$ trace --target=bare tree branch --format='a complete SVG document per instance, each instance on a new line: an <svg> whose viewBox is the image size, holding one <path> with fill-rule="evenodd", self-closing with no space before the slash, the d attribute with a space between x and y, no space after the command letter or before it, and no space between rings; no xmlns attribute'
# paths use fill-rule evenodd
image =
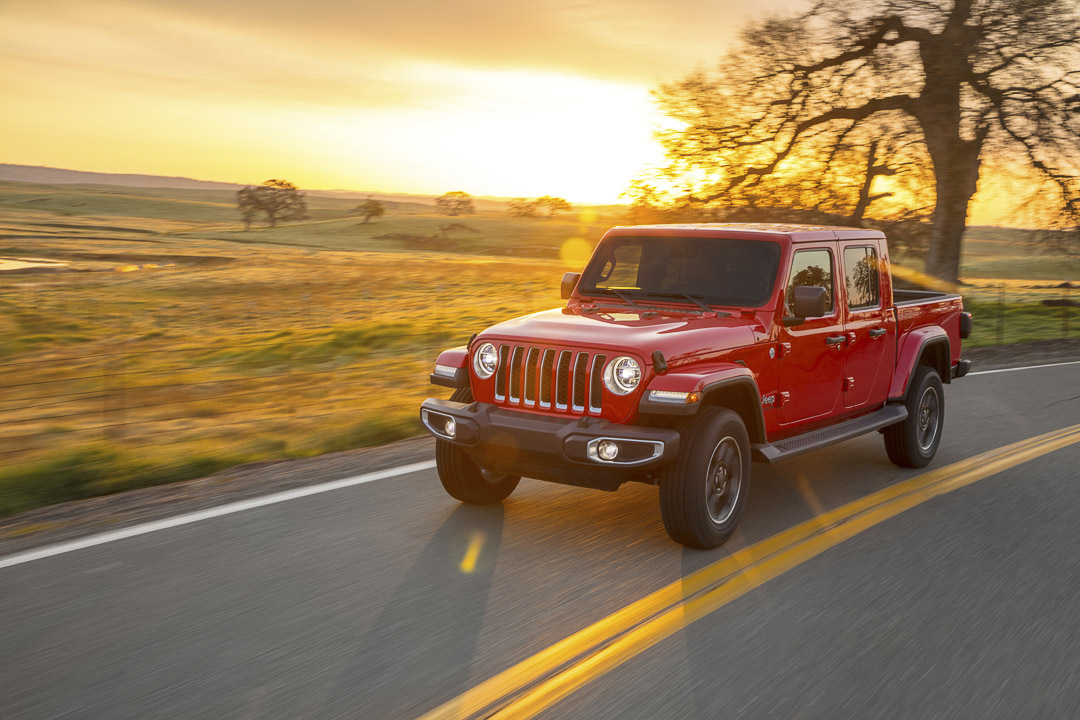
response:
<svg viewBox="0 0 1080 720"><path fill-rule="evenodd" d="M909 221L934 208L928 242L928 271L945 279L956 280L967 212L985 161L1022 165L1056 187L1059 217L1080 225L1080 13L1074 0L820 0L807 12L760 21L745 29L742 44L723 59L715 72L698 72L678 82L661 86L657 99L681 127L659 135L671 164L663 171L667 181L681 187L680 202L702 208L759 208L779 212L782 207L875 222ZM883 182L880 192L870 189L876 178Z"/></svg>

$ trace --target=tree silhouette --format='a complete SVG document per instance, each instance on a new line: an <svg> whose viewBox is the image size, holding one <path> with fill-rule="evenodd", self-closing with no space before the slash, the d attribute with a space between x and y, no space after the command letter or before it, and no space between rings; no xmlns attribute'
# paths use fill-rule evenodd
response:
<svg viewBox="0 0 1080 720"><path fill-rule="evenodd" d="M514 198L508 202L508 212L511 216L524 218L536 216L538 208L537 202L526 198Z"/></svg>
<svg viewBox="0 0 1080 720"><path fill-rule="evenodd" d="M849 276L847 285L848 301L849 306L854 307L867 306L876 303L878 295L878 282L879 272L875 256L867 255L859 260Z"/></svg>
<svg viewBox="0 0 1080 720"><path fill-rule="evenodd" d="M372 198L368 198L357 206L353 211L364 217L363 223L365 224L374 218L379 218L385 215L386 210L383 203Z"/></svg>
<svg viewBox="0 0 1080 720"><path fill-rule="evenodd" d="M307 208L304 194L293 184L285 180L271 179L258 186L248 186L237 191L237 203L246 229L248 229L256 214L261 213L266 216L267 224L274 228L279 220L301 220L307 218Z"/></svg>
<svg viewBox="0 0 1080 720"><path fill-rule="evenodd" d="M696 72L657 91L661 106L680 126L661 135L669 161L664 179L677 182L684 203L693 206L721 205L763 209L779 206L836 214L861 222L872 212L900 222L932 208L926 271L939 278L956 281L969 206L984 165L1025 178L1030 200L1054 214L1045 221L1080 232L1080 15L1075 0L819 0L807 12L761 20L747 27L740 41L713 72Z"/></svg>
<svg viewBox="0 0 1080 720"><path fill-rule="evenodd" d="M548 212L548 217L554 216L557 212L568 211L571 209L571 205L563 198L548 196L542 196L535 201L538 207L546 207Z"/></svg>
<svg viewBox="0 0 1080 720"><path fill-rule="evenodd" d="M248 231L258 211L258 200L253 187L249 186L237 191L237 201L245 231Z"/></svg>
<svg viewBox="0 0 1080 720"><path fill-rule="evenodd" d="M452 216L456 216L464 214L473 214L475 209L472 197L468 194L462 191L453 191L446 193L435 200L435 205L438 210L444 214Z"/></svg>

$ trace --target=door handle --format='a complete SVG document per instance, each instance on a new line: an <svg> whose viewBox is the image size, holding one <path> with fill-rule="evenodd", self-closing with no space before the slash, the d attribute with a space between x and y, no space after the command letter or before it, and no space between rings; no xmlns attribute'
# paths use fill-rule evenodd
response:
<svg viewBox="0 0 1080 720"><path fill-rule="evenodd" d="M846 335L835 335L826 337L825 343L830 346L838 346L844 343L846 339Z"/></svg>
<svg viewBox="0 0 1080 720"><path fill-rule="evenodd" d="M884 328L873 328L869 330L869 338L876 338L884 336L888 331Z"/></svg>

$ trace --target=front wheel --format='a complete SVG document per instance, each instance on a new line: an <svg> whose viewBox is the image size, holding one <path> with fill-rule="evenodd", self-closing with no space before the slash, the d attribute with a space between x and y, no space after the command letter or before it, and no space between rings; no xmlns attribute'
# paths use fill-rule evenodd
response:
<svg viewBox="0 0 1080 720"><path fill-rule="evenodd" d="M926 466L933 458L940 443L944 420L944 398L943 387L939 374L928 366L919 366L914 373L906 403L908 416L904 421L885 428L883 432L886 450L890 461L901 467L917 468Z"/></svg>
<svg viewBox="0 0 1080 720"><path fill-rule="evenodd" d="M444 440L436 439L436 462L439 478L446 492L454 498L467 504L484 505L501 502L512 493L520 481L519 476L485 470L477 466L465 451L458 446ZM474 400L469 387L457 389L451 396L451 401L469 403Z"/></svg>
<svg viewBox="0 0 1080 720"><path fill-rule="evenodd" d="M697 415L683 432L678 457L667 470L660 484L660 502L663 521L670 538L684 545L704 549L714 548L724 543L733 533L746 501L750 475L750 443L743 419L731 409L707 408Z"/></svg>

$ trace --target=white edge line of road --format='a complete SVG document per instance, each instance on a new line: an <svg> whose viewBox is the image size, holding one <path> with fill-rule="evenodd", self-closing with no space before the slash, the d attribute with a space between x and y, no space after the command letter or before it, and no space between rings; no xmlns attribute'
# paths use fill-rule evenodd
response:
<svg viewBox="0 0 1080 720"><path fill-rule="evenodd" d="M424 461L319 484L276 493L158 520L27 551L0 558L0 569L107 543L256 508L335 490L431 469L435 467L435 461ZM1080 360L1065 362L973 372L969 376L1080 364Z"/></svg>
<svg viewBox="0 0 1080 720"><path fill-rule="evenodd" d="M0 569L103 544L239 512L335 490L431 469L435 467L435 461L423 461L314 485L294 489L225 504L219 506L149 522L26 551L0 558Z"/></svg>
<svg viewBox="0 0 1080 720"><path fill-rule="evenodd" d="M1075 361L1070 361L1037 365L998 369L973 372L969 373L968 376L982 375L1042 368L1064 366L1069 365L1080 364L1080 360Z"/></svg>

